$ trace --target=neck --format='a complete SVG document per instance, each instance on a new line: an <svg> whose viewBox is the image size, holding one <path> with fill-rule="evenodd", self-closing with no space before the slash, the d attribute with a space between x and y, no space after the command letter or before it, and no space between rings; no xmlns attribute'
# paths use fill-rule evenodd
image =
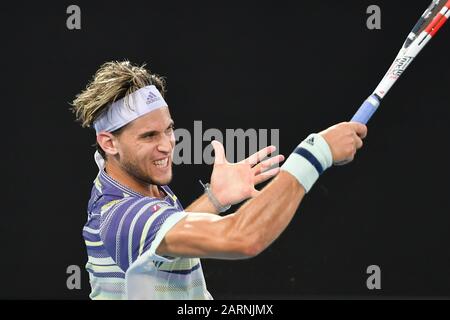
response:
<svg viewBox="0 0 450 320"><path fill-rule="evenodd" d="M142 181L136 179L135 177L131 176L117 166L110 162L111 161L106 161L105 166L106 172L109 176L123 185L134 191L146 196L157 198L163 198L164 196L160 191L157 185L149 184Z"/></svg>

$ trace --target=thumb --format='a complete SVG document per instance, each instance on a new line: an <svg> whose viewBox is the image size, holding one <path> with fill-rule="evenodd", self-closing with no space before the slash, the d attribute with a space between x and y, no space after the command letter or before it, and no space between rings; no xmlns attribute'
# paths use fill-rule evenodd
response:
<svg viewBox="0 0 450 320"><path fill-rule="evenodd" d="M215 156L214 165L219 164L223 164L227 163L224 148L221 142L217 141L218 140L214 140L210 143L213 147L215 154Z"/></svg>

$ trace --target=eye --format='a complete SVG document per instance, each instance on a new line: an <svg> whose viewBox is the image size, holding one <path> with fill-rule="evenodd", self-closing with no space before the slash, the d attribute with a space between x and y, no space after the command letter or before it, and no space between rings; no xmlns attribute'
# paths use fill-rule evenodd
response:
<svg viewBox="0 0 450 320"><path fill-rule="evenodd" d="M151 139L156 137L156 134L154 133L151 133L147 134L143 137L146 139Z"/></svg>
<svg viewBox="0 0 450 320"><path fill-rule="evenodd" d="M167 135L168 134L171 134L172 133L174 129L174 125L170 125L166 130Z"/></svg>

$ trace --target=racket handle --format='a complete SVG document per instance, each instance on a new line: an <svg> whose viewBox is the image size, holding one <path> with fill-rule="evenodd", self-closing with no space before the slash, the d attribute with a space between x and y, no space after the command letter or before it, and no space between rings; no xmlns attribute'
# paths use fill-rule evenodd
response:
<svg viewBox="0 0 450 320"><path fill-rule="evenodd" d="M380 101L378 97L373 94L373 95L369 96L360 107L351 120L353 122L358 122L363 124L367 124L367 123L375 112L380 104Z"/></svg>

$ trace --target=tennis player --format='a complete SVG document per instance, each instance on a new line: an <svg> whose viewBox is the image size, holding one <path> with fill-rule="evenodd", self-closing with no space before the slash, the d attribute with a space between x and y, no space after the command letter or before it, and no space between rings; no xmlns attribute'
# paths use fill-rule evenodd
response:
<svg viewBox="0 0 450 320"><path fill-rule="evenodd" d="M73 110L83 127L93 127L96 132L97 150L94 156L100 171L94 181L88 208L88 218L83 230L88 256L86 268L89 273L92 290L90 295L91 299L213 299L207 289L199 258L244 259L256 256L268 247L283 231L291 220L303 198L321 174L334 163L352 160L367 132L366 126L356 123L340 123L317 134L311 134L299 145L280 168L269 169L285 159L281 155L261 161L276 149L272 146L264 148L238 164L227 163L222 143L214 141L215 161L210 183L205 185L205 194L184 209L168 185L172 178L172 156L175 144L174 123L164 98L165 84L162 78L139 66L124 61L104 63L91 81L73 102ZM224 216L218 215L230 206L248 200L237 211ZM255 190L255 185L273 177L272 181L260 191Z"/></svg>

